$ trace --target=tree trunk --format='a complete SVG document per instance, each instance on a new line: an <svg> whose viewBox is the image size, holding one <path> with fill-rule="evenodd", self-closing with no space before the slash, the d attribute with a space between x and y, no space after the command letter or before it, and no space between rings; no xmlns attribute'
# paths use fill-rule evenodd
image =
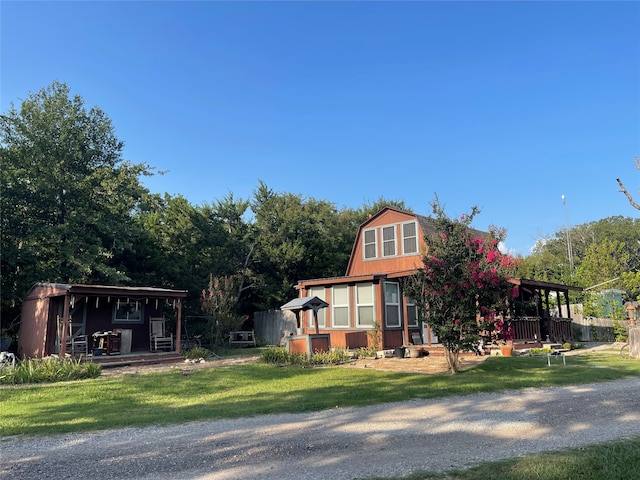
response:
<svg viewBox="0 0 640 480"><path fill-rule="evenodd" d="M446 348L445 351L445 355L450 373L453 374L457 373L459 369L459 351Z"/></svg>

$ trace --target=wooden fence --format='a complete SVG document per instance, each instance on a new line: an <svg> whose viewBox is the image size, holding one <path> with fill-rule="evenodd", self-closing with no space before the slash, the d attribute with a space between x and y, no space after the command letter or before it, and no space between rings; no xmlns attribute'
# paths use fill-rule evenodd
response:
<svg viewBox="0 0 640 480"><path fill-rule="evenodd" d="M259 345L269 346L270 345L278 345L287 331L292 333L296 331L296 319L295 315L292 311L270 310L268 311L255 312L254 317L254 329L256 339Z"/></svg>

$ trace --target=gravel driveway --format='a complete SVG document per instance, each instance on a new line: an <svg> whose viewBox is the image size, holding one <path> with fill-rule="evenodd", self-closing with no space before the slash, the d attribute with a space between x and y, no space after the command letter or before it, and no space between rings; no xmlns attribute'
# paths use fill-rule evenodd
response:
<svg viewBox="0 0 640 480"><path fill-rule="evenodd" d="M372 476L402 475L418 469L441 470L536 452L572 447L640 434L640 379L633 379L578 386L555 387L431 400L418 400L360 408L344 408L314 413L271 415L242 419L185 424L177 426L119 430L30 439L16 437L4 439L1 445L0 477L4 479L213 479L344 480Z"/></svg>

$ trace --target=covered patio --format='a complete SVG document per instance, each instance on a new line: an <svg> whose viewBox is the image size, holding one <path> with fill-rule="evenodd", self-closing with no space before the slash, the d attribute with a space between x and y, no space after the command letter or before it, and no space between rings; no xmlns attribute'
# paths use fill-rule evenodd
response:
<svg viewBox="0 0 640 480"><path fill-rule="evenodd" d="M33 286L23 300L18 346L18 355L23 358L43 357L55 354L91 357L106 361L108 357L141 356L150 360L171 354L179 354L182 317L182 302L188 291L146 287L38 283ZM156 326L162 320L164 340L160 348L154 348L158 343L151 328Z"/></svg>

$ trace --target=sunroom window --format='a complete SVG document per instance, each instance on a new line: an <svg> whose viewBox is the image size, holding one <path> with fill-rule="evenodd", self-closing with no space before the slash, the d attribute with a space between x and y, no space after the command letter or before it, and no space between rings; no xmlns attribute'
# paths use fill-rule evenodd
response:
<svg viewBox="0 0 640 480"><path fill-rule="evenodd" d="M357 321L357 325L361 327L366 327L373 326L375 321L374 294L374 287L373 283L356 284Z"/></svg>
<svg viewBox="0 0 640 480"><path fill-rule="evenodd" d="M349 291L347 285L340 285L338 286L334 286L332 292L332 323L333 327L349 327Z"/></svg>

